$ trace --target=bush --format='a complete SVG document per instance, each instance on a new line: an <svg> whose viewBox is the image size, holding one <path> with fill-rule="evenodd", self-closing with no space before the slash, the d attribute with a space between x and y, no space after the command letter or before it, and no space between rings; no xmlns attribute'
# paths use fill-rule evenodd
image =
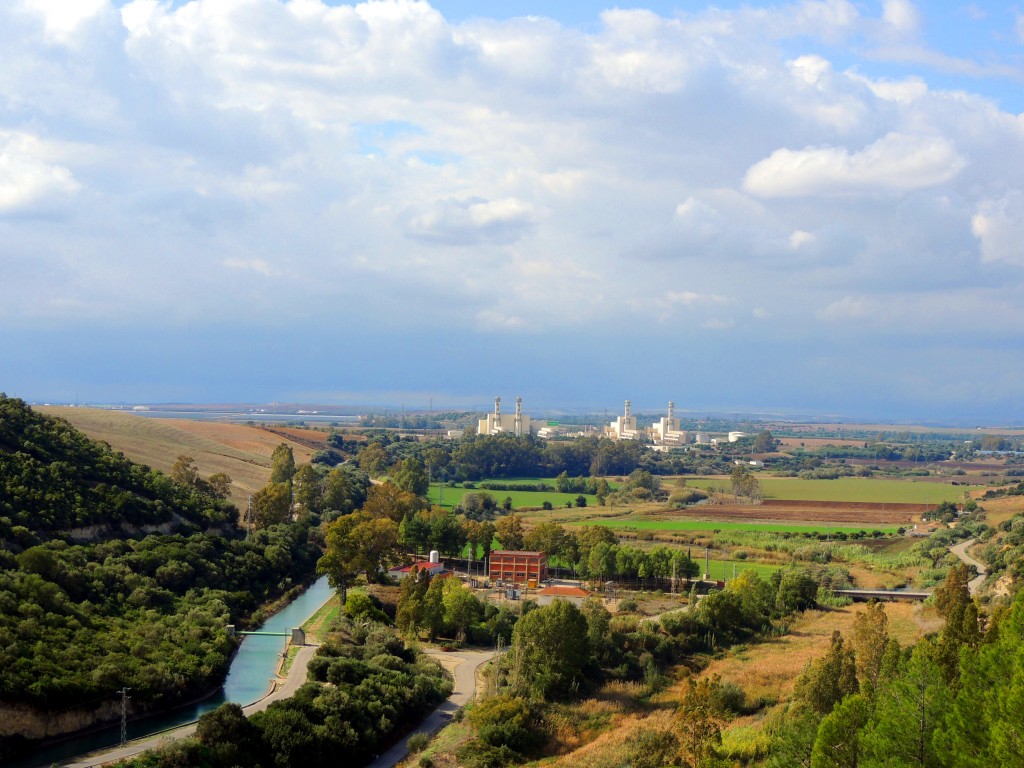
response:
<svg viewBox="0 0 1024 768"><path fill-rule="evenodd" d="M429 733L416 733L409 737L407 741L407 746L410 752L415 753L422 752L428 745L431 739Z"/></svg>

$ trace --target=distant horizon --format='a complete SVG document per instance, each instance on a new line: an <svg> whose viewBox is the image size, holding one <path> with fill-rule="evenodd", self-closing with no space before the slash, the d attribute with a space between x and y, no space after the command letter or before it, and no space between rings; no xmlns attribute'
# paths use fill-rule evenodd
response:
<svg viewBox="0 0 1024 768"><path fill-rule="evenodd" d="M34 400L22 397L30 406L82 408L112 410L140 415L153 414L161 411L134 411L135 408L151 408L174 414L202 413L221 410L225 413L246 415L246 409L271 409L261 411L259 416L293 420L329 420L333 417L352 418L363 415L421 415L435 413L490 413L494 403L458 405L442 402L433 406L382 402L342 403L292 402L277 401L265 402L179 402ZM778 422L798 425L911 427L965 430L1024 430L1024 424L1004 423L980 423L972 420L894 419L875 417L861 417L830 413L816 413L776 410L736 409L694 409L680 408L677 402L675 409L675 417L689 420L706 418L725 421L763 423ZM595 417L594 426L602 426L605 416L610 420L623 412L623 402L616 411L612 407L539 405L531 410L524 400L523 412L536 420L555 420L558 416ZM665 416L667 401L664 407L632 405L632 415L647 418ZM315 409L320 413L298 413L307 409Z"/></svg>

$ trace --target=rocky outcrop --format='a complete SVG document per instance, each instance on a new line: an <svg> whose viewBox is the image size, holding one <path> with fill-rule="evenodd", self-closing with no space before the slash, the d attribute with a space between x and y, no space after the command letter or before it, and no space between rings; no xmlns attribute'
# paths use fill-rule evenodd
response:
<svg viewBox="0 0 1024 768"><path fill-rule="evenodd" d="M119 721L121 713L120 701L114 698L86 707L80 707L54 713L39 709L23 704L0 702L0 740L16 736L30 740L49 739Z"/></svg>

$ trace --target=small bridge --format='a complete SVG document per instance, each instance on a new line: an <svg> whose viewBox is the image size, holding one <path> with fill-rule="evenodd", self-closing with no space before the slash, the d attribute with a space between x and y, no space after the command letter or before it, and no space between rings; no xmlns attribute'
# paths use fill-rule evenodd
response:
<svg viewBox="0 0 1024 768"><path fill-rule="evenodd" d="M873 600L888 601L922 601L931 596L932 591L887 590L883 589L836 589L833 594L849 596L854 602L865 602Z"/></svg>
<svg viewBox="0 0 1024 768"><path fill-rule="evenodd" d="M281 632L259 631L244 631L236 630L234 625L227 625L229 635L233 636L236 635L249 636L247 635L262 636L287 637L292 645L306 645L304 629L297 627Z"/></svg>

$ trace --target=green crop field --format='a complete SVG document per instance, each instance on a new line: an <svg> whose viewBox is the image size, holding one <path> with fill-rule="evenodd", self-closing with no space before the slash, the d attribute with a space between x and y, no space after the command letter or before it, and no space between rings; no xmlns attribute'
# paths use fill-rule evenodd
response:
<svg viewBox="0 0 1024 768"><path fill-rule="evenodd" d="M629 519L613 519L588 521L589 523L614 528L653 531L749 531L775 533L849 533L864 530L868 532L878 530L884 533L896 533L897 526L872 525L800 524L713 521L715 520Z"/></svg>
<svg viewBox="0 0 1024 768"><path fill-rule="evenodd" d="M773 573L783 566L771 565L740 560L721 560L711 559L708 564L710 568L709 578L713 580L728 580L734 578L734 569L736 576L747 570L755 571L761 578L770 579ZM703 576L706 560L695 552L692 553L693 559L700 567Z"/></svg>
<svg viewBox="0 0 1024 768"><path fill-rule="evenodd" d="M961 500L965 491L978 489L982 486L969 486L886 478L856 478L852 477L824 480L773 477L756 474L765 499L799 501L935 504L945 501L956 501ZM717 490L731 494L731 484L728 478L686 478L687 485L707 490Z"/></svg>
<svg viewBox="0 0 1024 768"><path fill-rule="evenodd" d="M524 508L541 508L545 500L557 508L564 508L570 500L575 507L575 499L581 494L557 492L488 490L477 487L472 489L443 487L443 497L438 483L430 485L428 498L432 505L439 505L445 508L451 508L460 501L466 493L489 493L500 506L506 497L512 498L513 510ZM588 507L597 505L596 495L585 495ZM498 482L516 482L527 483L527 480L495 481ZM544 482L554 483L552 479Z"/></svg>

